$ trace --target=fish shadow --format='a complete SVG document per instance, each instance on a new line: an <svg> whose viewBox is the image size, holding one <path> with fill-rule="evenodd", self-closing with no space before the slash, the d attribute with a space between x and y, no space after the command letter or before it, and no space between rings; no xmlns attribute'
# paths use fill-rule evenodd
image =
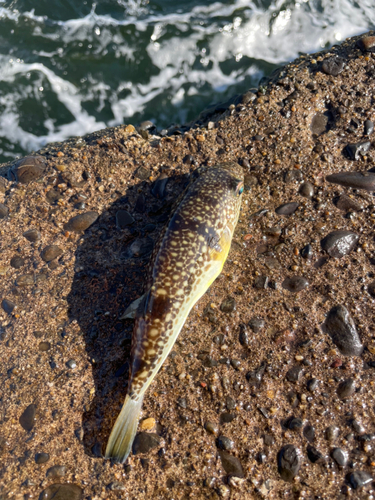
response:
<svg viewBox="0 0 375 500"><path fill-rule="evenodd" d="M86 454L92 457L101 457L113 425L122 406L127 390L133 321L119 319L130 303L142 295L146 279L147 268L156 242L172 211L176 200L189 182L189 175L179 175L151 183L145 181L140 182L128 188L126 192L113 202L81 237L75 253L75 272L71 289L67 299L69 309L69 319L78 323L84 341L88 359L87 370L91 369L94 382L94 389L88 390L85 398L82 419L82 428L77 430L77 437L82 440Z"/></svg>

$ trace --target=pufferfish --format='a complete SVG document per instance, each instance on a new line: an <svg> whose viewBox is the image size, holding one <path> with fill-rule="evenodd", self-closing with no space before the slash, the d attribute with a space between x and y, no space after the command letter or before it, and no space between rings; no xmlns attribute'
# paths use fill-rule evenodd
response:
<svg viewBox="0 0 375 500"><path fill-rule="evenodd" d="M132 339L130 375L127 395L108 440L105 456L123 464L129 455L136 433L144 395L172 348L192 308L219 275L228 255L233 235L238 219L244 185L244 174L242 169L237 163L222 163L212 167L201 167L194 172L190 183L182 195L155 249L149 271L145 294L138 302Z"/></svg>

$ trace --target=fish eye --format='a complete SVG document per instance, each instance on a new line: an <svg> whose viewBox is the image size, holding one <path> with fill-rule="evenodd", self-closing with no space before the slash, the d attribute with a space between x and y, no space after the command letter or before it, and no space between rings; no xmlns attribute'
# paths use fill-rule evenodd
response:
<svg viewBox="0 0 375 500"><path fill-rule="evenodd" d="M244 185L243 182L239 181L236 187L236 195L239 196L243 193L244 189Z"/></svg>
<svg viewBox="0 0 375 500"><path fill-rule="evenodd" d="M244 186L241 186L238 192L238 195L241 195L242 194L244 190Z"/></svg>

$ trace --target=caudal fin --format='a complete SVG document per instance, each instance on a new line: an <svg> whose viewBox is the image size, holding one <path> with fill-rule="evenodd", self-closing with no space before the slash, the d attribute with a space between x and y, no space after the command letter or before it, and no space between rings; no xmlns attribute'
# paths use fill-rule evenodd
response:
<svg viewBox="0 0 375 500"><path fill-rule="evenodd" d="M130 453L137 429L139 417L142 406L143 398L139 398L137 401L133 400L128 396L126 396L122 409L111 432L106 448L105 457L114 459L117 462L124 463Z"/></svg>

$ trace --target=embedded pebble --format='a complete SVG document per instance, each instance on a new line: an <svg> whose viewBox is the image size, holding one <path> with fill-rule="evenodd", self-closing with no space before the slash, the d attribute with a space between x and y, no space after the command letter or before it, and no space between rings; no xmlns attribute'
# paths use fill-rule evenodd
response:
<svg viewBox="0 0 375 500"><path fill-rule="evenodd" d="M50 485L44 490L42 492L39 497L40 500L81 500L83 495L83 491L78 485L72 484L61 484L59 483Z"/></svg>
<svg viewBox="0 0 375 500"><path fill-rule="evenodd" d="M118 210L116 213L116 224L118 228L122 229L134 223L134 219L128 211L124 210Z"/></svg>
<svg viewBox="0 0 375 500"><path fill-rule="evenodd" d="M337 447L332 450L331 453L332 458L335 460L338 465L342 467L346 466L346 465L348 461L348 455L346 451L345 451L341 448Z"/></svg>
<svg viewBox="0 0 375 500"><path fill-rule="evenodd" d="M30 229L23 233L23 235L27 240L31 242L35 242L41 239L41 235L39 231L36 229Z"/></svg>
<svg viewBox="0 0 375 500"><path fill-rule="evenodd" d="M63 254L63 249L56 245L49 245L45 247L41 253L41 257L43 261L47 262L47 263L60 256Z"/></svg>
<svg viewBox="0 0 375 500"><path fill-rule="evenodd" d="M18 269L24 266L25 262L24 258L23 258L19 256L15 256L11 258L10 264L13 268Z"/></svg>
<svg viewBox="0 0 375 500"><path fill-rule="evenodd" d="M306 246L302 248L300 253L301 253L302 258L306 259L307 260L312 258L313 254L313 250L311 244L307 244Z"/></svg>
<svg viewBox="0 0 375 500"><path fill-rule="evenodd" d="M321 241L321 245L322 249L328 253L331 257L340 258L350 253L354 249L357 244L359 237L356 233L346 230L338 230L330 233Z"/></svg>
<svg viewBox="0 0 375 500"><path fill-rule="evenodd" d="M355 383L353 379L348 379L340 383L337 389L337 393L338 397L342 400L344 400L350 397L354 394L356 388Z"/></svg>
<svg viewBox="0 0 375 500"><path fill-rule="evenodd" d="M98 219L99 215L96 211L89 211L82 214L72 217L64 226L64 230L72 232L76 232L78 233L86 230Z"/></svg>
<svg viewBox="0 0 375 500"><path fill-rule="evenodd" d="M49 468L46 473L46 477L51 478L56 478L65 476L67 472L67 467L63 465L56 465Z"/></svg>
<svg viewBox="0 0 375 500"><path fill-rule="evenodd" d="M307 389L311 392L312 392L317 389L317 388L319 384L319 380L316 379L316 378L312 378L307 381Z"/></svg>
<svg viewBox="0 0 375 500"><path fill-rule="evenodd" d="M40 342L38 347L39 351L43 352L47 352L51 348L51 344L49 342L45 341L41 342Z"/></svg>
<svg viewBox="0 0 375 500"><path fill-rule="evenodd" d="M297 202L288 202L290 203L286 203L280 206L275 209L276 214L281 215L290 215L294 213L297 209L299 207L299 203Z"/></svg>
<svg viewBox="0 0 375 500"><path fill-rule="evenodd" d="M220 450L219 453L222 465L227 475L243 478L244 476L244 472L240 460L236 457L232 456L231 454L224 450Z"/></svg>
<svg viewBox="0 0 375 500"><path fill-rule="evenodd" d="M286 481L291 482L298 473L300 469L302 461L301 451L293 445L286 445L279 451L278 456L278 469L281 477Z"/></svg>
<svg viewBox="0 0 375 500"><path fill-rule="evenodd" d="M22 184L27 184L31 182L40 179L44 175L46 168L46 164L44 158L40 156L27 156L16 163L9 171L9 175L12 180L16 180Z"/></svg>
<svg viewBox="0 0 375 500"><path fill-rule="evenodd" d="M371 282L367 287L367 290L370 295L375 298L375 281Z"/></svg>
<svg viewBox="0 0 375 500"><path fill-rule="evenodd" d="M360 356L363 350L363 346L358 335L355 324L348 311L343 305L336 305L329 312L325 324L325 326L334 343L338 348L342 354L350 356Z"/></svg>
<svg viewBox="0 0 375 500"><path fill-rule="evenodd" d="M155 433L141 432L135 438L133 444L133 454L146 453L155 448L159 446L161 442L161 438Z"/></svg>
<svg viewBox="0 0 375 500"><path fill-rule="evenodd" d="M339 173L328 175L326 178L327 181L331 183L353 188L357 189L361 189L369 191L375 191L375 173L369 172L339 172Z"/></svg>
<svg viewBox="0 0 375 500"><path fill-rule="evenodd" d="M219 431L219 427L213 422L208 421L208 422L205 423L204 427L207 432L211 434L216 435Z"/></svg>
<svg viewBox="0 0 375 500"><path fill-rule="evenodd" d="M247 346L249 345L249 338L248 331L245 325L241 324L240 326L239 341L242 345Z"/></svg>
<svg viewBox="0 0 375 500"><path fill-rule="evenodd" d="M217 440L217 445L219 449L228 451L233 449L234 447L234 443L230 438L220 435Z"/></svg>
<svg viewBox="0 0 375 500"><path fill-rule="evenodd" d="M261 318L256 318L258 317L250 319L248 325L250 328L254 333L258 333L264 328L265 324L265 320Z"/></svg>
<svg viewBox="0 0 375 500"><path fill-rule="evenodd" d="M263 378L265 371L266 366L263 364L259 366L259 367L252 371L250 371L246 374L246 378L251 386L259 387L263 379Z"/></svg>
<svg viewBox="0 0 375 500"><path fill-rule="evenodd" d="M319 450L312 446L308 445L307 448L307 455L309 459L312 463L322 463L325 461L325 457L324 456Z"/></svg>
<svg viewBox="0 0 375 500"><path fill-rule="evenodd" d="M358 161L370 148L371 146L371 142L369 141L361 141L363 142L355 143L351 143L347 145L345 149L350 159Z"/></svg>
<svg viewBox="0 0 375 500"><path fill-rule="evenodd" d="M349 211L360 211L362 208L361 204L357 201L353 199L346 195L342 195L335 200L334 200L336 207L341 210L348 212Z"/></svg>
<svg viewBox="0 0 375 500"><path fill-rule="evenodd" d="M294 293L298 293L310 285L307 279L303 277L299 276L295 276L293 277L289 277L285 279L282 283L282 287L290 292Z"/></svg>
<svg viewBox="0 0 375 500"><path fill-rule="evenodd" d="M8 314L11 314L16 307L16 304L10 300L5 298L4 298L1 305L3 310Z"/></svg>
<svg viewBox="0 0 375 500"><path fill-rule="evenodd" d="M313 116L312 121L310 127L311 128L311 132L315 135L320 135L327 131L328 120L328 116L322 113L317 113Z"/></svg>
<svg viewBox="0 0 375 500"><path fill-rule="evenodd" d="M0 219L1 219L5 218L8 214L8 208L2 203L0 203Z"/></svg>
<svg viewBox="0 0 375 500"><path fill-rule="evenodd" d="M365 135L371 135L373 133L374 127L374 123L370 120L369 119L365 121L364 126L364 131Z"/></svg>
<svg viewBox="0 0 375 500"><path fill-rule="evenodd" d="M36 405L34 404L30 404L23 412L19 418L19 422L22 427L28 432L31 431L34 426L36 422L35 418L36 412Z"/></svg>
<svg viewBox="0 0 375 500"><path fill-rule="evenodd" d="M303 430L303 435L309 442L313 442L315 438L315 428L311 425L306 425Z"/></svg>
<svg viewBox="0 0 375 500"><path fill-rule="evenodd" d="M37 465L46 463L49 459L50 458L49 454L44 452L39 452L41 453L36 453L35 457L35 461Z"/></svg>
<svg viewBox="0 0 375 500"><path fill-rule="evenodd" d="M314 195L314 186L309 182L305 182L300 186L299 193L300 195L306 198L312 198Z"/></svg>
<svg viewBox="0 0 375 500"><path fill-rule="evenodd" d="M110 491L125 491L126 489L126 488L125 484L118 481L113 481L115 482L110 483L108 487Z"/></svg>
<svg viewBox="0 0 375 500"><path fill-rule="evenodd" d="M77 366L76 361L72 359L70 359L66 364L68 368L73 369L75 369Z"/></svg>
<svg viewBox="0 0 375 500"><path fill-rule="evenodd" d="M339 434L339 428L335 425L330 425L332 426L327 427L325 431L325 439L330 442L332 442L336 440Z"/></svg>
<svg viewBox="0 0 375 500"><path fill-rule="evenodd" d="M297 382L300 380L303 370L302 366L296 365L295 366L288 370L287 374L286 375L286 379L290 382Z"/></svg>
<svg viewBox="0 0 375 500"><path fill-rule="evenodd" d="M349 481L353 489L357 490L358 489L370 483L373 479L373 478L368 472L364 471L355 471L349 475Z"/></svg>
<svg viewBox="0 0 375 500"><path fill-rule="evenodd" d="M321 69L325 74L333 76L337 76L343 71L344 67L344 59L338 56L333 56L325 59L321 65Z"/></svg>
<svg viewBox="0 0 375 500"><path fill-rule="evenodd" d="M224 424L232 422L236 417L236 415L234 414L225 412L220 415L220 424Z"/></svg>
<svg viewBox="0 0 375 500"><path fill-rule="evenodd" d="M220 310L225 313L230 313L236 310L236 302L234 298L230 296L227 296L223 301L220 306Z"/></svg>

